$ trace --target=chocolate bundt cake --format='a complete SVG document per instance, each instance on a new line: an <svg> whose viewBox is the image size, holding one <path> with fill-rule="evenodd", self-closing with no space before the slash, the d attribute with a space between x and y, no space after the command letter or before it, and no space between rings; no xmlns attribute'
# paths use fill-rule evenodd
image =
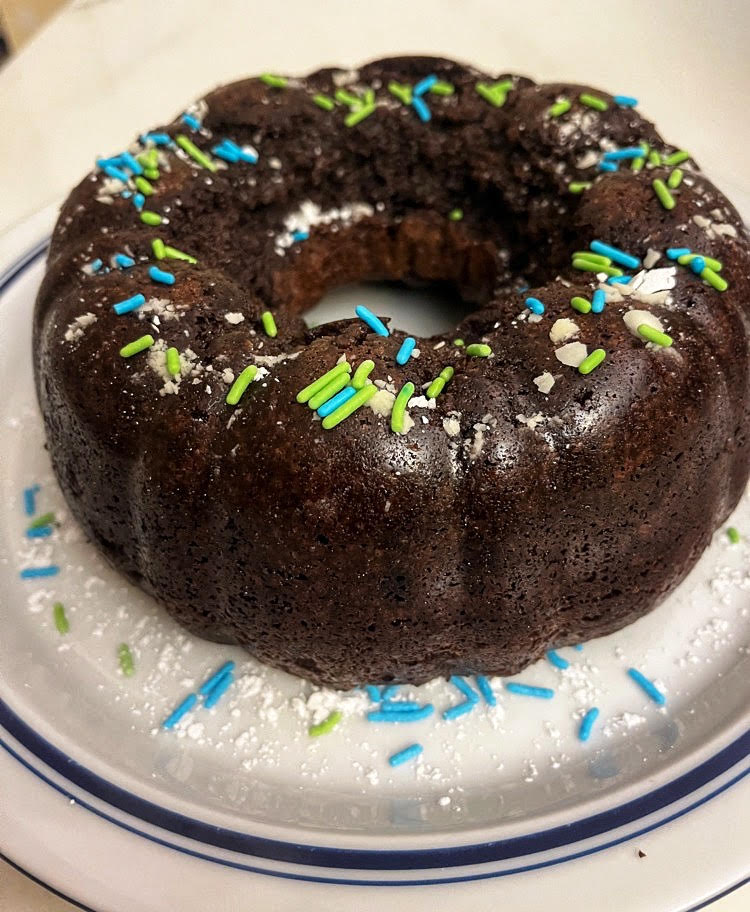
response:
<svg viewBox="0 0 750 912"><path fill-rule="evenodd" d="M738 500L748 477L750 278L748 237L736 210L705 177L688 152L666 144L629 98L575 85L538 85L519 75L492 77L447 59L407 57L375 61L356 71L326 68L303 79L264 75L219 88L173 122L106 160L73 191L59 215L35 312L34 352L38 390L53 465L73 513L109 560L198 636L242 646L267 663L339 688L367 682L420 681L453 673L514 674L549 649L615 631L656 606L688 572ZM373 279L449 283L474 309L451 333L414 340L361 307L351 318L308 329L302 315L333 286Z"/></svg>

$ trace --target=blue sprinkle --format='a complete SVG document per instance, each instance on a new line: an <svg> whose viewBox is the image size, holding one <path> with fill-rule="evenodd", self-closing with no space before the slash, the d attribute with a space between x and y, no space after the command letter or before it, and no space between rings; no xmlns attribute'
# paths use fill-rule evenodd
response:
<svg viewBox="0 0 750 912"><path fill-rule="evenodd" d="M101 166L101 170L108 176L124 183L128 183L129 177L125 171L114 165L106 163Z"/></svg>
<svg viewBox="0 0 750 912"><path fill-rule="evenodd" d="M54 528L50 525L38 527L33 527L26 530L26 536L29 538L45 538L51 536Z"/></svg>
<svg viewBox="0 0 750 912"><path fill-rule="evenodd" d="M102 268L103 264L101 259L98 258L94 260L89 264L92 273L98 272Z"/></svg>
<svg viewBox="0 0 750 912"><path fill-rule="evenodd" d="M434 712L434 708L432 704L427 704L416 710L407 710L397 712L393 710L385 712L376 710L368 713L367 717L369 721L374 722L403 723L409 723L419 721L427 718Z"/></svg>
<svg viewBox="0 0 750 912"><path fill-rule="evenodd" d="M577 651L583 651L583 645L581 644L575 644L572 648L576 650Z"/></svg>
<svg viewBox="0 0 750 912"><path fill-rule="evenodd" d="M162 270L156 266L151 266L149 269L149 276L154 281L166 285L175 285L175 276L170 272Z"/></svg>
<svg viewBox="0 0 750 912"><path fill-rule="evenodd" d="M258 155L246 148L242 148L231 139L225 139L222 144L226 148L238 155L241 160L254 164L258 161Z"/></svg>
<svg viewBox="0 0 750 912"><path fill-rule="evenodd" d="M397 364L402 365L406 364L409 360L416 345L416 340L412 337L407 337L403 342L396 356L396 360Z"/></svg>
<svg viewBox="0 0 750 912"><path fill-rule="evenodd" d="M639 147L629 147L607 152L603 155L603 160L608 162L615 161L633 159L643 157L643 150Z"/></svg>
<svg viewBox="0 0 750 912"><path fill-rule="evenodd" d="M223 142L222 143L213 147L212 152L215 156L231 163L237 163L240 159L240 155L233 149Z"/></svg>
<svg viewBox="0 0 750 912"><path fill-rule="evenodd" d="M593 292L592 299L592 312L598 314L604 311L606 303L606 299L605 292L601 289L597 289Z"/></svg>
<svg viewBox="0 0 750 912"><path fill-rule="evenodd" d="M554 691L549 688L532 686L515 682L505 682L504 687L510 692L519 695L534 697L544 699L551 699L554 695Z"/></svg>
<svg viewBox="0 0 750 912"><path fill-rule="evenodd" d="M139 293L129 298L115 304L113 308L117 315L122 315L135 310L142 306L145 302L145 296Z"/></svg>
<svg viewBox="0 0 750 912"><path fill-rule="evenodd" d="M626 284L630 282L633 276L627 275L622 276L611 276L607 278L606 283L610 285L621 284Z"/></svg>
<svg viewBox="0 0 750 912"><path fill-rule="evenodd" d="M136 209L140 212L145 204L145 198L142 193L138 192L133 197L133 202Z"/></svg>
<svg viewBox="0 0 750 912"><path fill-rule="evenodd" d="M391 767L396 767L418 756L423 752L423 748L421 744L415 743L400 751L390 756L388 761Z"/></svg>
<svg viewBox="0 0 750 912"><path fill-rule="evenodd" d="M206 695L211 691L221 677L233 671L235 667L235 661L228 661L223 665L202 684L198 692L201 695Z"/></svg>
<svg viewBox="0 0 750 912"><path fill-rule="evenodd" d="M544 314L545 310L544 304L538 299L534 297L527 297L525 301L526 307L530 309L534 314L539 315Z"/></svg>
<svg viewBox="0 0 750 912"><path fill-rule="evenodd" d="M460 676L456 675L452 675L449 680L451 684L459 690L470 702L475 703L479 701L479 697L475 690Z"/></svg>
<svg viewBox="0 0 750 912"><path fill-rule="evenodd" d="M195 117L188 113L184 113L181 120L193 130L199 130L201 126L200 121Z"/></svg>
<svg viewBox="0 0 750 912"><path fill-rule="evenodd" d="M213 708L219 700L230 687L234 680L233 675L231 671L227 671L218 679L213 687L204 700L204 708L208 709Z"/></svg>
<svg viewBox="0 0 750 912"><path fill-rule="evenodd" d="M399 685L395 684L391 684L384 687L381 694L381 699L387 700L395 696L398 690Z"/></svg>
<svg viewBox="0 0 750 912"><path fill-rule="evenodd" d="M546 657L552 665L559 669L565 669L569 667L570 663L565 658L561 656L554 650L551 650L546 653Z"/></svg>
<svg viewBox="0 0 750 912"><path fill-rule="evenodd" d="M496 699L489 681L484 675L476 675L476 681L477 685L486 703L491 706L496 706Z"/></svg>
<svg viewBox="0 0 750 912"><path fill-rule="evenodd" d="M131 153L125 151L120 156L120 161L122 165L126 167L135 175L141 175L143 172L143 167L137 161Z"/></svg>
<svg viewBox="0 0 750 912"><path fill-rule="evenodd" d="M613 246L604 243L598 240L594 240L589 245L591 250L595 253L609 257L612 261L620 265L633 269L638 268L641 264L640 259Z"/></svg>
<svg viewBox="0 0 750 912"><path fill-rule="evenodd" d="M619 168L616 162L613 162L602 160L597 165L599 171L606 172L615 172L619 170Z"/></svg>
<svg viewBox="0 0 750 912"><path fill-rule="evenodd" d="M373 314L370 310L362 305L355 307L355 314L361 319L377 334L385 337L389 336L389 331L379 318Z"/></svg>
<svg viewBox="0 0 750 912"><path fill-rule="evenodd" d="M634 668L630 668L627 672L631 679L637 683L652 700L660 706L665 704L666 698L656 686L640 672Z"/></svg>
<svg viewBox="0 0 750 912"><path fill-rule="evenodd" d="M324 403L318 408L317 413L322 419L330 414L347 401L355 394L356 390L351 386L347 386L338 393Z"/></svg>
<svg viewBox="0 0 750 912"><path fill-rule="evenodd" d="M624 95L616 95L612 98L616 104L622 107L633 107L637 105L638 101L635 97Z"/></svg>
<svg viewBox="0 0 750 912"><path fill-rule="evenodd" d="M129 190L123 190L120 195L124 199L128 199L132 196L132 192Z"/></svg>
<svg viewBox="0 0 750 912"><path fill-rule="evenodd" d="M36 495L40 490L40 486L36 484L30 487L25 488L23 492L24 509L26 516L33 516L36 511Z"/></svg>
<svg viewBox="0 0 750 912"><path fill-rule="evenodd" d="M309 231L297 230L292 233L292 238L293 242L299 242L307 240L309 237Z"/></svg>
<svg viewBox="0 0 750 912"><path fill-rule="evenodd" d="M164 721L161 726L165 729L172 729L189 711L193 709L197 702L197 698L196 694L192 693L186 697Z"/></svg>
<svg viewBox="0 0 750 912"><path fill-rule="evenodd" d="M135 265L135 260L131 257L124 254L119 253L114 256L114 263L118 266L123 269L129 268Z"/></svg>
<svg viewBox="0 0 750 912"><path fill-rule="evenodd" d="M595 707L589 710L582 719L579 728L578 736L581 741L587 741L590 736L594 724L599 715L599 709Z"/></svg>
<svg viewBox="0 0 750 912"><path fill-rule="evenodd" d="M429 91L438 81L438 76L434 74L430 74L417 83L413 88L412 95L418 97Z"/></svg>
<svg viewBox="0 0 750 912"><path fill-rule="evenodd" d="M384 712L400 712L417 710L421 707L418 702L406 700L392 701L384 700L381 704L381 710Z"/></svg>
<svg viewBox="0 0 750 912"><path fill-rule="evenodd" d="M666 250L666 254L669 259L676 260L681 256L691 254L691 249L684 247L680 247L676 248L669 248Z"/></svg>
<svg viewBox="0 0 750 912"><path fill-rule="evenodd" d="M59 566L55 565L47 565L49 566L33 567L24 569L20 571L20 579L31 579L55 576L59 573Z"/></svg>
<svg viewBox="0 0 750 912"><path fill-rule="evenodd" d="M450 721L472 711L476 705L476 701L467 700L459 704L450 707L443 711L442 716L446 721Z"/></svg>
<svg viewBox="0 0 750 912"><path fill-rule="evenodd" d="M372 702L378 703L381 701L381 697L380 692L376 686L372 685L365 685L365 689Z"/></svg>
<svg viewBox="0 0 750 912"><path fill-rule="evenodd" d="M425 123L431 121L431 113L426 103L423 101L421 97L416 96L412 98L412 105L417 113L421 121Z"/></svg>
<svg viewBox="0 0 750 912"><path fill-rule="evenodd" d="M158 146L161 145L168 145L172 141L170 136L165 133L153 132L141 135L140 139L142 144L146 145L148 142Z"/></svg>
<svg viewBox="0 0 750 912"><path fill-rule="evenodd" d="M689 267L696 275L700 275L705 268L706 264L704 258L700 256L695 256L689 263Z"/></svg>

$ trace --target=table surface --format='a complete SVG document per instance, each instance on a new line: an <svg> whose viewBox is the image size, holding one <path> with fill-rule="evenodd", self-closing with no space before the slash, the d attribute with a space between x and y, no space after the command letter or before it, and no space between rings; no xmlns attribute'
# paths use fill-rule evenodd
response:
<svg viewBox="0 0 750 912"><path fill-rule="evenodd" d="M495 0L381 0L365 9L353 0L296 0L267 4L257 0L222 0L221 5L197 0L74 0L0 72L0 123L4 128L0 152L0 234L49 203L60 200L90 168L96 155L115 152L144 129L169 119L211 86L252 73L267 71L301 73L326 64L354 65L369 58L401 53L436 53L470 61L492 72L517 71L545 81L562 80L588 82L641 98L640 109L660 126L663 136L691 150L731 198L733 190L748 189L747 149L750 138L745 99L750 85L750 5L742 0L659 0L601 1L595 5L582 1L526 0L522 3L500 3ZM0 908L5 912L61 912L72 909L0 862ZM711 906L718 912L750 910L750 886Z"/></svg>

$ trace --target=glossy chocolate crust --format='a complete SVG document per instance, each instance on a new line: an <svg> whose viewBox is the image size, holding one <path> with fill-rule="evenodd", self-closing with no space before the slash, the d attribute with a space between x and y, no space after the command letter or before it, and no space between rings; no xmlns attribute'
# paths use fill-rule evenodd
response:
<svg viewBox="0 0 750 912"><path fill-rule="evenodd" d="M251 78L214 90L200 109L204 132L192 132L177 118L165 131L186 134L207 153L223 136L258 148L258 164L239 162L212 173L169 151L146 207L169 219L156 229L142 224L131 200L106 197L102 172L89 175L70 195L57 223L35 314L34 353L39 397L54 468L73 513L108 559L198 636L243 646L261 661L340 689L367 682L418 682L453 673L513 674L552 648L611 633L655 607L689 571L740 496L748 476L748 239L737 212L690 160L672 211L662 208L651 186L669 167L599 173L601 150L647 142L664 154L674 151L641 116L598 90L487 74L435 57L373 61L355 73L327 69L277 89ZM451 283L476 309L447 335L418 340L419 355L400 368L394 360L405 333L376 336L357 318L307 329L300 315L329 289L346 282L380 278ZM681 265L666 303L609 302L602 315L574 313L568 301L575 294L590 298L597 279L570 267L570 255L595 237L642 257L670 247L686 247L721 259L730 288L721 294ZM376 363L370 378L399 389L410 380L419 392L448 364L456 373L431 408L410 407L414 427L400 435L368 405L329 432L295 394L345 355L354 367L368 357ZM586 377L557 360L549 329L559 317L575 319L587 349L605 348L607 360ZM147 332L194 356L173 394L149 354L120 358L119 347ZM364 203L373 208L311 227L309 239L280 248L286 217L308 199L325 211ZM452 96L427 95L429 123L387 91L390 80L411 85L432 72L455 87ZM348 128L346 106L324 111L311 97L343 87L349 92L376 91L376 112ZM631 306L653 312L675 340L670 350L647 346L630 332L622 317ZM112 304L139 292L171 302L178 317L158 322L113 314ZM162 261L177 279L168 289L149 280L154 236L196 256L199 262ZM267 368L234 409L224 402L231 378L252 362ZM83 264L130 249L138 263L129 269L87 276ZM476 83L514 82L502 107L480 96ZM474 358L452 343L455 337L491 346L492 358ZM523 302L528 294L543 300L547 313L531 323ZM266 338L259 319L265 309L274 312L279 336ZM560 96L574 100L570 113L553 119L547 110ZM609 102L602 113L577 102L583 90ZM532 381L546 370L557 381L547 396ZM78 332L69 327L86 312L98 319ZM569 181L593 182L582 195L568 192Z"/></svg>

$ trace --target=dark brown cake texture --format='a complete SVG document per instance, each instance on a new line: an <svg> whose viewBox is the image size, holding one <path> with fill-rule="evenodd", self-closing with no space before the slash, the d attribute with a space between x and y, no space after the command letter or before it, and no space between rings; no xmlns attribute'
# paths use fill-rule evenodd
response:
<svg viewBox="0 0 750 912"><path fill-rule="evenodd" d="M748 239L739 216L687 153L667 144L627 99L578 85L539 85L515 75L491 76L443 58L380 59L355 71L327 68L302 79L265 75L219 88L180 118L101 164L71 193L57 223L35 312L34 353L38 391L54 468L74 515L110 561L199 637L241 645L261 660L318 682L343 688L367 682L422 682L440 674L514 674L549 649L610 633L650 611L684 578L739 498L748 477ZM357 317L307 329L301 315L328 290L343 283L375 279L450 283L475 309L450 333L421 340L405 365L395 362L406 335L395 329L383 337ZM345 359L370 400L329 430L298 393ZM636 267L590 258L596 240L636 258ZM408 382L415 386L401 424L393 400ZM149 333L155 342L129 358L120 349ZM241 396L234 383L249 366L258 371ZM633 276L628 284L607 284L611 271Z"/></svg>

